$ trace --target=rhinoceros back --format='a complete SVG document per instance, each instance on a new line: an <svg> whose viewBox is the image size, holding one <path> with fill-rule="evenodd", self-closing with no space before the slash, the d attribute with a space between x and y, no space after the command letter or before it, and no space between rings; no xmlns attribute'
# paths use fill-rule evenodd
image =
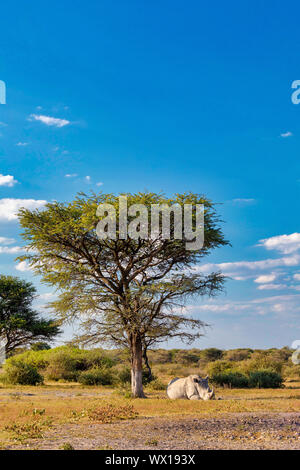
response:
<svg viewBox="0 0 300 470"><path fill-rule="evenodd" d="M188 398L186 397L185 388L185 378L176 378L172 380L168 383L167 390L167 394L168 398L173 399Z"/></svg>

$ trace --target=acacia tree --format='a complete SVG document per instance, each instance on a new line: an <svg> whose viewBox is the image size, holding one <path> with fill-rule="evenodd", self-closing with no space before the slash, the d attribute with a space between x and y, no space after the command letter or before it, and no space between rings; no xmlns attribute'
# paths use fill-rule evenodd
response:
<svg viewBox="0 0 300 470"><path fill-rule="evenodd" d="M38 313L32 309L31 305L36 295L36 288L30 283L15 277L0 275L0 339L3 341L6 355L10 353L17 348L32 345L41 341L54 339L60 332L56 322L52 319L46 319L40 318Z"/></svg>
<svg viewBox="0 0 300 470"><path fill-rule="evenodd" d="M132 393L134 397L144 397L142 382L142 371L143 349L155 342L176 336L184 340L191 341L199 337L204 325L201 320L191 318L180 310L188 297L195 295L215 295L222 287L224 278L219 271L206 276L190 269L214 248L228 243L223 236L213 204L206 197L195 194L178 194L171 198L152 193L127 194L128 204L144 204L150 211L152 204L204 205L204 246L194 251L187 249L185 235L181 239L164 239L160 230L155 237L121 239L119 219L116 223L116 238L99 239L95 230L100 219L96 214L99 204L111 204L119 217L119 198L115 194L80 195L71 203L54 202L39 210L22 209L19 214L20 223L24 229L23 236L31 253L18 259L28 261L36 273L41 275L44 282L57 287L61 293L57 301L50 304L63 318L69 320L80 318L83 331L80 339L87 343L103 342L129 347L131 357ZM175 229L174 217L171 223L171 234Z"/></svg>

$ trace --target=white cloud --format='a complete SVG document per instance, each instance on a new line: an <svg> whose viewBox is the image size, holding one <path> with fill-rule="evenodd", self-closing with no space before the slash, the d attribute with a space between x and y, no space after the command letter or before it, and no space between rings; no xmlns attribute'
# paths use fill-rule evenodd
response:
<svg viewBox="0 0 300 470"><path fill-rule="evenodd" d="M293 133L289 131L288 131L284 133L282 133L279 135L283 138L285 138L293 136Z"/></svg>
<svg viewBox="0 0 300 470"><path fill-rule="evenodd" d="M263 270L278 267L297 266L300 262L300 255L295 254L292 256L285 257L274 259L268 259L256 261L245 261L222 263L217 264L209 263L202 266L198 266L194 267L194 271L205 272L211 272L215 270L220 270L225 272L229 275L233 275L239 276L242 269L253 271L258 270Z"/></svg>
<svg viewBox="0 0 300 470"><path fill-rule="evenodd" d="M278 290L287 288L287 285L281 284L277 284L269 283L267 284L260 284L258 287L259 290Z"/></svg>
<svg viewBox="0 0 300 470"><path fill-rule="evenodd" d="M236 198L231 201L235 204L242 205L250 205L256 203L256 200L253 198Z"/></svg>
<svg viewBox="0 0 300 470"><path fill-rule="evenodd" d="M289 235L285 235L287 234L272 237L265 239L260 240L259 246L262 246L268 250L276 250L284 254L290 254L295 252L300 249L300 233L295 232L295 233Z"/></svg>
<svg viewBox="0 0 300 470"><path fill-rule="evenodd" d="M223 312L231 312L235 311L248 308L249 307L244 305L238 304L233 303L235 302L227 302L229 303L219 304L205 304L198 307L199 310L205 311L209 311L218 313Z"/></svg>
<svg viewBox="0 0 300 470"><path fill-rule="evenodd" d="M0 254L15 254L20 253L25 251L25 248L23 247L18 246L8 247L1 247L0 245Z"/></svg>
<svg viewBox="0 0 300 470"><path fill-rule="evenodd" d="M37 297L42 300L48 300L53 298L56 297L56 294L51 292L49 293L47 293L41 294Z"/></svg>
<svg viewBox="0 0 300 470"><path fill-rule="evenodd" d="M85 180L88 182L91 182L91 177L89 176L85 176Z"/></svg>
<svg viewBox="0 0 300 470"><path fill-rule="evenodd" d="M202 312L209 312L212 314L239 315L247 316L260 315L258 316L284 312L285 316L297 317L300 311L299 302L300 294L291 294L287 295L280 295L261 298L248 301L249 300L241 301L231 301L225 302L220 299L219 301L210 300L204 304L196 305L188 305L181 309L179 307L175 309L176 312L188 315L193 315L194 317L198 314L202 315Z"/></svg>
<svg viewBox="0 0 300 470"><path fill-rule="evenodd" d="M26 261L22 261L18 263L16 267L16 270L23 272L31 271L32 269Z"/></svg>
<svg viewBox="0 0 300 470"><path fill-rule="evenodd" d="M17 145L15 146L23 147L28 145L28 143L26 142L19 142L15 144Z"/></svg>
<svg viewBox="0 0 300 470"><path fill-rule="evenodd" d="M0 245L9 245L15 242L16 241L12 238L2 237L0 237Z"/></svg>
<svg viewBox="0 0 300 470"><path fill-rule="evenodd" d="M97 187L98 185L98 187L103 185L105 183L101 182L97 182L96 185Z"/></svg>
<svg viewBox="0 0 300 470"><path fill-rule="evenodd" d="M70 124L70 121L69 121L65 119L56 118L48 116L42 115L31 114L29 118L29 120L34 120L39 121L47 125L47 126L62 127L63 127Z"/></svg>
<svg viewBox="0 0 300 470"><path fill-rule="evenodd" d="M290 288L296 290L296 291L300 291L300 285L291 285Z"/></svg>
<svg viewBox="0 0 300 470"><path fill-rule="evenodd" d="M300 281L300 273L295 273L297 274L294 274L293 278L298 281Z"/></svg>
<svg viewBox="0 0 300 470"><path fill-rule="evenodd" d="M286 294L282 295L267 297L260 299L255 299L250 302L254 304L261 303L271 303L276 301L277 302L282 302L297 301L297 303L300 299L300 294Z"/></svg>
<svg viewBox="0 0 300 470"><path fill-rule="evenodd" d="M17 220L17 214L20 208L24 207L24 208L32 210L33 209L37 209L42 207L48 202L44 200L24 199L5 198L0 200L0 220L9 221Z"/></svg>
<svg viewBox="0 0 300 470"><path fill-rule="evenodd" d="M77 173L74 173L70 174L65 174L65 177L68 178L73 178L79 175L75 174Z"/></svg>
<svg viewBox="0 0 300 470"><path fill-rule="evenodd" d="M14 179L14 176L10 175L4 175L0 174L0 186L4 186L13 187L17 182L18 181Z"/></svg>
<svg viewBox="0 0 300 470"><path fill-rule="evenodd" d="M254 282L259 283L260 283L264 284L269 283L275 280L276 276L275 274L269 274L267 275L261 275L254 280Z"/></svg>
<svg viewBox="0 0 300 470"><path fill-rule="evenodd" d="M282 312L284 311L286 307L285 308L285 304L277 303L273 305L273 310L278 312Z"/></svg>

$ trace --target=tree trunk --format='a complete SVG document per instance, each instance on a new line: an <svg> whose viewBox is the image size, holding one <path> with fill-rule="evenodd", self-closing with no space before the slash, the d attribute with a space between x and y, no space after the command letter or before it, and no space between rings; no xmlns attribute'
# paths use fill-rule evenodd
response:
<svg viewBox="0 0 300 470"><path fill-rule="evenodd" d="M148 370L148 376L150 382L152 379L152 372L148 359L147 353L147 349L144 345L143 356L143 357L145 365Z"/></svg>
<svg viewBox="0 0 300 470"><path fill-rule="evenodd" d="M131 382L132 396L135 398L146 398L143 391L142 376L142 343L140 338L137 334L132 338L131 345L131 361L132 365L131 372Z"/></svg>

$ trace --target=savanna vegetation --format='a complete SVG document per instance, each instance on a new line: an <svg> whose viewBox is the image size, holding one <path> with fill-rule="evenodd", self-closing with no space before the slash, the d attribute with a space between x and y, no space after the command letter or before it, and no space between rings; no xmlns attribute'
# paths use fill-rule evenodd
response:
<svg viewBox="0 0 300 470"><path fill-rule="evenodd" d="M98 238L96 229L99 222L110 225L114 217L96 212L100 203L110 203L115 213L120 210L118 197L111 195L80 195L70 204L50 203L41 211L21 210L19 216L29 253L19 259L28 262L44 283L58 289L58 299L48 305L60 321L44 320L32 307L36 292L32 285L16 278L0 277L0 338L4 339L7 359L0 371L0 448L60 448L66 450L77 448L130 448L131 436L133 448L158 446L160 438L168 437L162 448L185 448L194 432L195 422L206 421L207 431L201 438L210 440L211 430L223 440L230 421L234 431L257 425L257 417L252 414L288 412L291 420L289 432L294 440L293 413L299 411L300 385L300 367L291 361L292 352L289 348L262 350L245 349L223 350L217 348L199 349L158 349L159 344L170 338L176 338L190 344L203 335L204 322L181 313L186 301L191 296L215 295L222 290L225 279L220 271L207 275L190 270L215 248L226 244L213 203L202 196L191 194L177 195L171 200L159 194L140 194L128 195L130 204L144 204L147 208L154 204L193 205L204 204L205 240L203 247L193 251L186 250L186 240L163 239L161 232L156 237L124 239L119 237L120 227L116 222L117 238ZM204 401L170 400L166 397L167 383L175 377L183 377L192 374L209 375L210 384L214 386L217 400ZM62 323L74 320L80 321L81 333L68 345L51 348L51 341L59 334ZM251 416L247 422L234 421L236 414ZM175 231L175 213L169 229ZM271 418L273 429L278 425L278 419ZM129 222L137 224L133 212ZM112 349L96 348L100 344ZM205 420L208 416L215 419L211 422ZM249 442L248 429L245 438ZM188 426L188 440L185 431Z"/></svg>
<svg viewBox="0 0 300 470"><path fill-rule="evenodd" d="M192 374L209 375L211 383L220 387L239 388L280 388L285 379L300 379L300 366L291 362L292 351L288 347L280 349L259 350L245 349L239 349L223 351L215 348L186 350L180 349L160 349L148 351L148 361L152 372L150 377L148 367L144 366L143 371L143 384L148 384L154 389L164 389L170 379L176 376L186 376ZM131 380L130 365L130 353L125 350L106 350L98 348L88 350L70 346L62 346L51 349L27 350L14 355L6 360L0 379L3 383L26 385L35 385L49 381L77 383L84 385L104 385L116 387L123 386L129 386Z"/></svg>
<svg viewBox="0 0 300 470"><path fill-rule="evenodd" d="M265 443L266 448L270 448L278 442L283 447L296 445L293 413L299 412L300 386L300 367L291 362L291 351L287 348L263 350L240 349L225 351L213 348L201 350L161 349L147 351L153 377L149 381L149 370L144 368L143 381L147 400L132 399L130 383L130 353L125 351L97 349L85 350L69 346L65 346L49 349L40 344L41 349L20 351L8 358L0 372L0 448L53 448L69 450L73 448L113 449L122 448L185 448L194 439L192 447L229 448L232 439L241 440L242 447ZM207 401L167 400L165 389L169 380L175 376L185 376L193 373L202 375L209 373L216 392L216 400ZM189 437L181 433L182 426L190 428ZM281 424L278 420L282 413L288 413ZM172 425L172 434L167 431Z"/></svg>

